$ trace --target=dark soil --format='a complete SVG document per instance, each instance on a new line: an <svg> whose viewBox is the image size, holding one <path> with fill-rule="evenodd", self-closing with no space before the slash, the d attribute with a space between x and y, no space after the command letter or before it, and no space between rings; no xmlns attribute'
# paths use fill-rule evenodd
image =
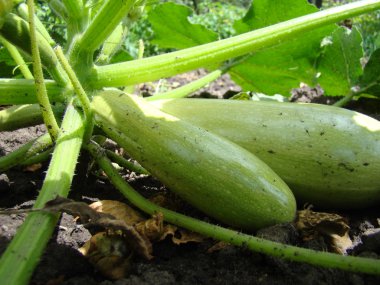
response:
<svg viewBox="0 0 380 285"><path fill-rule="evenodd" d="M112 284L153 284L157 285L170 284L326 284L353 284L357 285L368 284L380 284L380 277L321 268L304 264L289 262L248 251L247 249L228 246L208 254L208 250L217 242L209 239L201 243L190 243L178 246L166 240L154 244L154 259L150 261L134 258L129 276L117 281L106 280L77 250L90 238L90 232L75 223L72 216L63 214L52 238L29 284L71 285L82 284L90 285L95 284L107 285ZM43 165L41 169L32 172L18 169L0 173L0 207L17 209L31 207L43 181L47 165ZM350 236L355 246L351 249L350 254L379 258L380 250L380 214L378 209L369 209L364 211L339 213L349 220ZM91 202L100 199L111 199L126 201L108 182L91 174L86 176L88 157L82 156L72 187L70 198L79 201ZM290 244L322 250L326 250L328 245L325 239L319 238L309 241L303 240L294 226L289 224L261 230L257 234L266 238ZM0 132L0 155L6 154L44 131L42 127L38 126L11 132ZM7 245L24 219L24 213L15 215L0 215L0 252L4 251ZM150 177L142 176L126 172L124 178L145 195L150 195L167 190L158 181ZM351 104L350 107L379 118L379 103L362 101ZM298 100L310 102L325 100L318 92L309 91L305 93L299 92L292 97ZM229 90L240 90L225 77L219 84L218 98ZM211 90L216 90L215 84Z"/></svg>

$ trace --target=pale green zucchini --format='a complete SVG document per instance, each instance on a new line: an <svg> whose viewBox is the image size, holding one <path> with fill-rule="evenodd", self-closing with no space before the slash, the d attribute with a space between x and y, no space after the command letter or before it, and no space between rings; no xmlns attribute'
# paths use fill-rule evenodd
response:
<svg viewBox="0 0 380 285"><path fill-rule="evenodd" d="M177 99L164 101L152 102L156 107L179 118L190 122L226 138L247 149L269 165L289 186L299 201L308 202L321 207L333 208L358 208L376 204L380 202L380 122L363 114L330 106L315 104L305 104L227 100L187 99Z"/></svg>
<svg viewBox="0 0 380 285"><path fill-rule="evenodd" d="M289 222L294 218L296 209L295 198L286 184L264 163L246 150L223 138L175 117L162 112L152 106L143 99L124 94L120 91L108 91L98 93L93 99L92 106L98 126L102 128L105 133L119 144L148 171L181 197L208 215L220 221L235 227L252 230L283 222Z"/></svg>

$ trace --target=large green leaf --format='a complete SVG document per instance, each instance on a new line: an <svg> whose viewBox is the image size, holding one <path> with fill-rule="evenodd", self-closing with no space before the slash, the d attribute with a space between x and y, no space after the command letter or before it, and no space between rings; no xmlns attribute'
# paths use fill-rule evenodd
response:
<svg viewBox="0 0 380 285"><path fill-rule="evenodd" d="M365 66L363 74L361 78L360 79L359 84L360 88L365 90L365 93L373 95L380 97L380 49L376 49L371 55L369 60Z"/></svg>
<svg viewBox="0 0 380 285"><path fill-rule="evenodd" d="M313 85L316 72L315 67L315 63L320 51L320 43L323 38L328 35L335 29L336 25L330 25L298 36L289 41L285 42L273 47L257 52L231 69L230 73L235 82L242 86L243 90L248 90L270 94L280 94L288 96L292 88L298 87L301 82ZM240 33L260 28L297 17L318 11L318 9L304 0L280 0L276 1L266 0L255 0L244 18L236 22L234 26L236 31Z"/></svg>
<svg viewBox="0 0 380 285"><path fill-rule="evenodd" d="M235 31L239 34L251 31L252 30L262 28L273 24L291 19L296 17L301 16L318 11L318 10L315 6L310 4L305 0L279 0L275 1L271 0L254 0L251 5L248 11L244 17L234 23L234 27Z"/></svg>
<svg viewBox="0 0 380 285"><path fill-rule="evenodd" d="M187 18L192 14L192 10L188 7L169 2L159 5L149 12L148 19L151 24L154 31L154 38L151 42L158 45L162 48L169 48L182 49L214 41L218 39L218 35L214 32L209 30L203 26L198 24L191 24Z"/></svg>
<svg viewBox="0 0 380 285"><path fill-rule="evenodd" d="M340 27L335 30L331 37L324 39L324 50L318 62L318 70L319 74L318 81L324 90L326 95L333 96L340 96L349 94L352 88L357 82L362 73L362 68L359 60L364 56L362 45L362 38L360 32L355 27L351 30L344 27Z"/></svg>

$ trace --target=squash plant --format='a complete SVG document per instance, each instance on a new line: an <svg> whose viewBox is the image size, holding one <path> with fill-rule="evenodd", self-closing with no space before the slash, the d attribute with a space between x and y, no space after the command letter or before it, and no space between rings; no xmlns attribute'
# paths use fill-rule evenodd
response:
<svg viewBox="0 0 380 285"><path fill-rule="evenodd" d="M67 196L80 150L88 151L107 175L110 181L135 205L147 213L162 212L166 221L189 229L210 237L237 245L243 245L252 250L292 260L318 265L375 274L380 274L379 261L366 258L348 257L283 245L190 218L157 206L145 200L126 183L112 165L101 145L107 136L118 143L145 168L182 197L212 217L236 228L251 231L261 227L293 220L296 208L294 196L289 188L273 170L253 154L228 140L184 119L161 111L146 100L125 93L131 85L171 76L202 67L212 70L207 76L171 92L157 95L154 100L181 97L215 79L222 73L231 70L255 55L276 45L295 44L297 52L301 50L302 42L294 39L307 32L325 35L331 24L346 18L379 9L380 1L365 0L319 12L311 13L307 7L297 18L289 15L287 21L260 23L253 32L244 29L246 22L241 23L243 33L227 39L209 42L201 39L181 46L182 50L147 58L140 57L131 61L110 63L125 37L128 27L142 12L148 0L111 0L83 1L79 0L47 1L54 12L65 21L67 42L63 49L57 45L35 15L34 1L0 0L0 39L20 68L24 79L0 78L0 105L13 105L0 112L0 130L9 130L43 121L48 132L0 159L1 171L22 164L31 163L49 158L52 153L48 171L34 207L38 209L57 196ZM59 215L39 211L30 213L0 260L0 280L6 284L26 284L30 277L54 229ZM28 67L29 61L33 61L33 74ZM181 43L180 35L170 39ZM223 112L228 116L229 107L227 103ZM267 2L263 0L253 4L260 5ZM168 39L177 33L167 34Z"/></svg>

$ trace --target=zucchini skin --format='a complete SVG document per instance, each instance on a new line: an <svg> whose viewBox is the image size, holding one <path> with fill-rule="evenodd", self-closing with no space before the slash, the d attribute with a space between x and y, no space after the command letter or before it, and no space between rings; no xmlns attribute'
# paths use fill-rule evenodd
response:
<svg viewBox="0 0 380 285"><path fill-rule="evenodd" d="M317 104L307 104L226 100L190 99L171 100L152 102L156 107L179 118L190 122L226 138L247 149L266 163L289 185L299 202L307 202L322 208L333 208L350 209L366 207L380 203L380 122L360 113L340 108Z"/></svg>
<svg viewBox="0 0 380 285"><path fill-rule="evenodd" d="M92 107L97 125L112 139L118 143L145 168L162 182L170 189L195 207L214 218L229 225L246 230L253 230L279 223L290 222L295 218L296 204L294 196L286 184L264 163L248 151L225 139L184 121L160 111L152 106L144 100L118 91L108 90L99 92L93 99Z"/></svg>

